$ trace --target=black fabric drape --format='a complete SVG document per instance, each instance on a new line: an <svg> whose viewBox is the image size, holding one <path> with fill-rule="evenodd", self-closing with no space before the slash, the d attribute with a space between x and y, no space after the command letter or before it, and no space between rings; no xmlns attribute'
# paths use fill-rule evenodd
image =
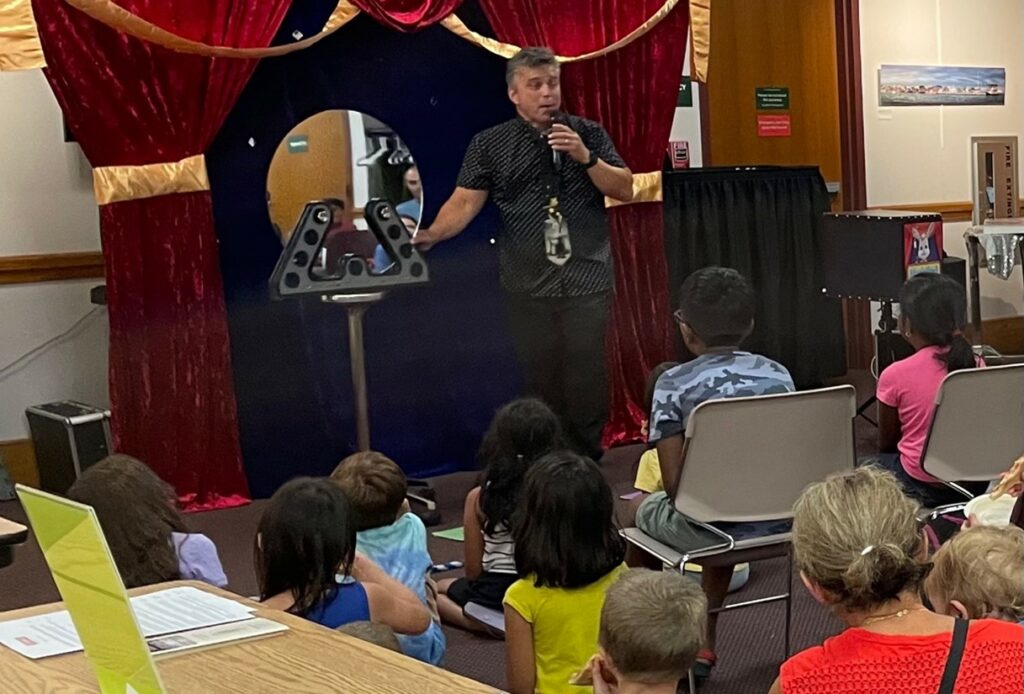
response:
<svg viewBox="0 0 1024 694"><path fill-rule="evenodd" d="M665 242L673 307L677 302L679 285L693 271L711 265L729 266L742 272L755 286L758 302L755 330L743 347L777 360L789 369L798 387L812 387L845 372L845 349L840 301L823 298L818 259L823 214L829 210L828 192L816 167L785 168L760 167L751 169L713 168L668 172L664 177Z"/></svg>

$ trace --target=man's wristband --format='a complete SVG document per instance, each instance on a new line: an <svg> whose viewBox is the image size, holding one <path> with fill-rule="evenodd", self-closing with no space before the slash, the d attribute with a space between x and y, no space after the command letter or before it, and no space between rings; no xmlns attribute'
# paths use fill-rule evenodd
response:
<svg viewBox="0 0 1024 694"><path fill-rule="evenodd" d="M600 160L596 153L592 151L590 154L589 158L584 166L585 169L589 169L595 166Z"/></svg>

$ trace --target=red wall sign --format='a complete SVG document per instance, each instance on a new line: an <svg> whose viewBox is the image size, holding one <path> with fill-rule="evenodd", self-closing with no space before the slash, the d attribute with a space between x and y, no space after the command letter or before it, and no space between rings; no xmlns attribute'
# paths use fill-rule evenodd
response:
<svg viewBox="0 0 1024 694"><path fill-rule="evenodd" d="M758 137L787 137L791 136L791 119L790 115L775 115L757 114L757 121Z"/></svg>

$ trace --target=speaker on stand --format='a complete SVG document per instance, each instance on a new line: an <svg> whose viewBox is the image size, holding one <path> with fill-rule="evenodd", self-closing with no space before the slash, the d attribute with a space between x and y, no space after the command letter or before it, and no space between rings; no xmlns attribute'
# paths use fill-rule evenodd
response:
<svg viewBox="0 0 1024 694"><path fill-rule="evenodd" d="M824 294L832 298L866 300L879 303L880 315L874 335L874 355L872 361L872 374L876 380L887 366L912 354L915 350L900 334L893 306L908 275L908 230L911 226L939 224L937 234L941 236L941 215L931 213L879 210L825 214L819 259ZM966 264L963 259L940 255L938 259L928 264L932 270L952 276L966 290ZM877 403L877 396L873 394L857 408L857 414L876 427L878 423L867 415L869 408Z"/></svg>

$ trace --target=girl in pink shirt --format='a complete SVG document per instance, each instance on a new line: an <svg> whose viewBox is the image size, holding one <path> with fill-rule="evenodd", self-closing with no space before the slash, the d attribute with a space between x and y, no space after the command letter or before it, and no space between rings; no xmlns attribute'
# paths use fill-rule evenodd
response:
<svg viewBox="0 0 1024 694"><path fill-rule="evenodd" d="M921 459L935 407L935 397L942 381L949 372L981 366L963 332L966 320L966 299L963 287L947 276L931 273L916 275L905 283L900 294L900 331L916 351L914 355L888 366L878 379L877 396L879 403L879 449L882 454L880 463L896 475L909 495L928 507L964 501L962 496L922 470Z"/></svg>

